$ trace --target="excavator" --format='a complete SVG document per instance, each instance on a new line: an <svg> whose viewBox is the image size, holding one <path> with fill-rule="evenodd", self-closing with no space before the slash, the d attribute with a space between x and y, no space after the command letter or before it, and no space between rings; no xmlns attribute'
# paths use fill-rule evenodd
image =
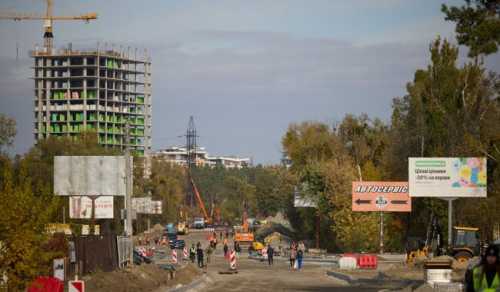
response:
<svg viewBox="0 0 500 292"><path fill-rule="evenodd" d="M194 178L190 178L190 181L200 209L201 209L203 216L203 217L205 221L205 225L209 225L212 224L212 219L208 214L203 201L196 185L193 179Z"/></svg>
<svg viewBox="0 0 500 292"><path fill-rule="evenodd" d="M480 253L479 228L472 227L454 226L452 234L452 245L445 249L442 239L441 227L436 216L431 213L431 219L428 227L425 241L419 240L417 238L417 243L413 242L408 242L407 259L407 264L414 264L417 258L425 257L426 258L430 258L446 254L453 257L461 263L466 262L475 256L479 255Z"/></svg>
<svg viewBox="0 0 500 292"><path fill-rule="evenodd" d="M247 218L248 217L247 210L246 202L245 201L242 219L242 226L240 230L236 230L234 238L235 241L239 242L240 245L251 245L254 241L254 234L249 230L249 226Z"/></svg>

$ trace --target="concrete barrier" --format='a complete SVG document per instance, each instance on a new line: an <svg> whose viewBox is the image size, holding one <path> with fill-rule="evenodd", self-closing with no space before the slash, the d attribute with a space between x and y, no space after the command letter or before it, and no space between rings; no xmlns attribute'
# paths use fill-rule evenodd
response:
<svg viewBox="0 0 500 292"><path fill-rule="evenodd" d="M339 268L341 269L348 270L352 270L357 268L357 262L356 258L352 257L341 257L339 260Z"/></svg>

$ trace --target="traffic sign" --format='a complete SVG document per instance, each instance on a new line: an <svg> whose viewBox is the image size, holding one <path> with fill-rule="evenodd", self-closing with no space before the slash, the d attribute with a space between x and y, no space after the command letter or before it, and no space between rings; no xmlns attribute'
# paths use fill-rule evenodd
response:
<svg viewBox="0 0 500 292"><path fill-rule="evenodd" d="M69 281L69 292L84 292L85 290L85 285L84 281L80 280L76 280L72 281Z"/></svg>
<svg viewBox="0 0 500 292"><path fill-rule="evenodd" d="M363 182L357 181L352 183L352 211L363 211L367 212L371 211L394 212L411 212L411 199L408 193L408 182Z"/></svg>

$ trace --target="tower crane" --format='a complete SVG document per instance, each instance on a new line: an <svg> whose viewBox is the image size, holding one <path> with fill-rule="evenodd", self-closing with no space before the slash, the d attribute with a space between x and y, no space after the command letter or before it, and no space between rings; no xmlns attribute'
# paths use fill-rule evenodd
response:
<svg viewBox="0 0 500 292"><path fill-rule="evenodd" d="M24 13L6 13L0 12L0 19L8 19L16 21L27 20L43 20L44 36L43 34L44 42L44 47L47 52L50 52L53 47L53 22L61 20L82 20L87 23L91 20L97 19L97 13L89 13L76 16L53 16L53 0L46 0L47 7L45 15L40 14Z"/></svg>

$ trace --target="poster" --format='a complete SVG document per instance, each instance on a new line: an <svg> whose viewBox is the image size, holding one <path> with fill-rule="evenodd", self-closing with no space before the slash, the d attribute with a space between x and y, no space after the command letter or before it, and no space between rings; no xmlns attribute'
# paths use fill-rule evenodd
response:
<svg viewBox="0 0 500 292"><path fill-rule="evenodd" d="M88 197L84 196L72 196L69 200L70 218L75 219L92 219L92 199ZM112 219L114 214L113 213L114 209L113 204L113 196L103 196L96 198L95 203L95 219Z"/></svg>
<svg viewBox="0 0 500 292"><path fill-rule="evenodd" d="M409 158L409 193L411 197L487 197L487 160L483 157L470 157L468 158Z"/></svg>

